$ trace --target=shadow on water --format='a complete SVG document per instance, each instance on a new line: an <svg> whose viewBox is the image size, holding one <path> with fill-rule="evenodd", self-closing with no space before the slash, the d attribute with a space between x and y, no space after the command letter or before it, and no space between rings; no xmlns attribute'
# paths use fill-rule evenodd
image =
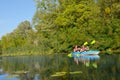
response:
<svg viewBox="0 0 120 80"><path fill-rule="evenodd" d="M78 58L70 58L65 54L59 55L61 54L54 54L56 55L42 56L29 56L11 57L2 57L1 61L0 62L0 80L118 80L120 79L119 74L120 76L120 56L119 54L109 55L100 55L81 56Z"/></svg>

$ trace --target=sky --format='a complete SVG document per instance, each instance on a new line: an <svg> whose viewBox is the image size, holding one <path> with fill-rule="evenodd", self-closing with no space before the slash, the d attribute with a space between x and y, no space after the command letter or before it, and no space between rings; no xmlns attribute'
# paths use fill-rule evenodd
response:
<svg viewBox="0 0 120 80"><path fill-rule="evenodd" d="M36 9L36 3L32 0L0 0L0 39L3 35L7 35L6 34L11 32L15 29L16 29L19 24L24 21L27 20L31 22L32 22L32 19L35 13Z"/></svg>

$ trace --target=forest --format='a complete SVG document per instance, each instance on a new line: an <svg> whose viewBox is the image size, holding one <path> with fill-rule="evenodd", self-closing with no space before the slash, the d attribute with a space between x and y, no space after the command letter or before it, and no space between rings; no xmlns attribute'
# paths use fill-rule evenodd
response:
<svg viewBox="0 0 120 80"><path fill-rule="evenodd" d="M96 49L102 51L111 51L109 52L115 51L119 51L120 49L120 0L34 0L36 4L36 11L32 19L32 23L26 20L27 21L22 21L18 24L17 28L12 31L12 32L7 34L1 38L0 43L0 54L5 55L9 55L13 54L18 55L29 55L48 54L63 53L67 53L71 52L74 46L77 45L83 45L84 42L88 42L90 48L91 49ZM97 42L93 45L89 44L93 39Z"/></svg>

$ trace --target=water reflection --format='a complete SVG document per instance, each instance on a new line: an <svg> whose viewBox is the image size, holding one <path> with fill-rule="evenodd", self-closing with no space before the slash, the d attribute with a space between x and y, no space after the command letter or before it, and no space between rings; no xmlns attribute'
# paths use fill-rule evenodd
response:
<svg viewBox="0 0 120 80"><path fill-rule="evenodd" d="M8 74L1 74L0 76L0 80L20 80L18 78L14 76L15 77L12 77Z"/></svg>
<svg viewBox="0 0 120 80"><path fill-rule="evenodd" d="M0 62L0 72L1 70L0 80L112 80L120 80L120 56L119 54L115 55L93 55L76 57L75 59L67 57L67 55L63 54L62 55L56 54L55 55L43 56L30 56L12 57L3 57L1 61ZM78 61L78 65L73 61Z"/></svg>
<svg viewBox="0 0 120 80"><path fill-rule="evenodd" d="M78 66L79 62L81 62L85 65L89 65L90 61L93 61L101 59L100 58L100 56L98 55L86 55L82 56L78 56L74 57L74 60Z"/></svg>

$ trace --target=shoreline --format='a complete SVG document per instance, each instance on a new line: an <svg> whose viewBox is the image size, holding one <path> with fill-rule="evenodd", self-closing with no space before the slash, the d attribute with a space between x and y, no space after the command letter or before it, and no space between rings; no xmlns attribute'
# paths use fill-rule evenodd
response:
<svg viewBox="0 0 120 80"><path fill-rule="evenodd" d="M45 55L49 55L54 53L36 53L38 52L32 53L27 53L23 52L25 53L21 52L17 52L19 53L11 53L7 54L9 53L1 54L0 57L6 57L19 56L36 56L39 55L37 56ZM113 50L109 51L100 51L100 54L112 54L120 52L120 50ZM59 53L58 52L58 54L59 54Z"/></svg>

